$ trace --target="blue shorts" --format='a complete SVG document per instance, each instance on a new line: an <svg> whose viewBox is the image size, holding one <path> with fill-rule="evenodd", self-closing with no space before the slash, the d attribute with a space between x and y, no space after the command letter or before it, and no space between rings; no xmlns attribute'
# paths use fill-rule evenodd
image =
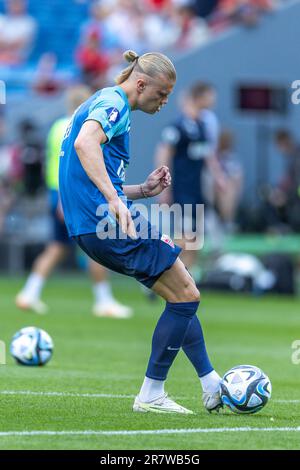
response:
<svg viewBox="0 0 300 470"><path fill-rule="evenodd" d="M58 191L50 190L49 193L50 206L52 221L52 228L53 232L52 235L52 241L53 241L69 246L73 243L71 238L69 237L65 223L59 218L57 214L58 196Z"/></svg>
<svg viewBox="0 0 300 470"><path fill-rule="evenodd" d="M132 240L130 237L113 239L109 238L101 239L95 233L79 235L73 237L83 251L92 259L109 269L113 271L133 277L150 289L165 270L170 269L176 260L181 250L181 248L173 244L169 237L158 232L149 222L145 222L145 228L148 232L149 238L141 237Z"/></svg>

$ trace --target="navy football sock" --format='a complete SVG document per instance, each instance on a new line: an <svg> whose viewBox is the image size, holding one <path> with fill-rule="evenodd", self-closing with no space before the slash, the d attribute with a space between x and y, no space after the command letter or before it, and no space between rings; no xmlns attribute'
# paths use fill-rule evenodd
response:
<svg viewBox="0 0 300 470"><path fill-rule="evenodd" d="M172 364L182 345L185 335L193 317L198 309L199 302L171 303L167 302L166 307L159 320L155 329L152 340L152 350L146 373L146 377L158 380L165 380Z"/></svg>
<svg viewBox="0 0 300 470"><path fill-rule="evenodd" d="M206 349L202 328L199 320L196 314L190 323L185 335L182 347L186 355L191 362L195 368L199 377L202 377L207 374L214 370L210 362Z"/></svg>

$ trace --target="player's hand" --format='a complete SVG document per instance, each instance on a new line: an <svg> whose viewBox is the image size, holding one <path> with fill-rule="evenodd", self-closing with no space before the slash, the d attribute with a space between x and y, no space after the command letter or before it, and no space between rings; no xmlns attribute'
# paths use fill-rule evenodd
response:
<svg viewBox="0 0 300 470"><path fill-rule="evenodd" d="M169 169L167 166L161 166L155 170L150 174L146 180L142 185L143 190L144 194L148 197L152 197L157 195L161 193L164 189L168 188L171 184L171 177Z"/></svg>
<svg viewBox="0 0 300 470"><path fill-rule="evenodd" d="M127 207L119 197L116 198L109 202L109 208L119 224L123 233L127 234L127 235L132 238L136 240L137 236L134 224L132 219L131 214Z"/></svg>

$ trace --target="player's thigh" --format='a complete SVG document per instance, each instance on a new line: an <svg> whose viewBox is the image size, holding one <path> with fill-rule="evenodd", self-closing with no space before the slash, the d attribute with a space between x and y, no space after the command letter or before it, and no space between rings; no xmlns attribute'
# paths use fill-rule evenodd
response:
<svg viewBox="0 0 300 470"><path fill-rule="evenodd" d="M152 290L169 302L177 303L178 302L191 302L200 300L200 294L193 279L180 259L177 259L170 269L169 269L162 274L152 287Z"/></svg>

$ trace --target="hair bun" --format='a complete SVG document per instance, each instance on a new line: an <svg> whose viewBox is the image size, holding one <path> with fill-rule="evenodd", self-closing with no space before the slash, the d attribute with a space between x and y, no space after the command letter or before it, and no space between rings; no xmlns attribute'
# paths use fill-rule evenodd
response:
<svg viewBox="0 0 300 470"><path fill-rule="evenodd" d="M139 58L138 54L134 51L132 50L128 50L123 53L123 55L124 59L128 62L133 62Z"/></svg>

